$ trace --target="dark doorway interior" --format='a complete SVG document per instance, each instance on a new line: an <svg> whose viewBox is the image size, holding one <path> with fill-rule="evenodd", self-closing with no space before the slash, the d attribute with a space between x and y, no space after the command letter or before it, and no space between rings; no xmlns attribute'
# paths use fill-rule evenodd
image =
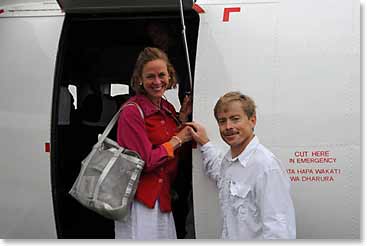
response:
<svg viewBox="0 0 367 246"><path fill-rule="evenodd" d="M97 140L97 135L102 132L120 105L132 95L132 91L127 89L125 93L113 95L113 85L124 85L128 86L133 67L138 54L146 46L159 46L159 40L154 40L147 30L151 28L152 24L161 28L153 32L160 37L159 31L164 29L170 36L170 43L167 52L178 73L180 84L179 96L181 100L188 87L188 76L181 34L181 22L178 12L173 14L167 13L142 14L135 16L129 14L79 15L66 14L64 25L59 47L55 78L51 135L52 139L51 161L53 196L57 234L59 238L114 238L114 226L113 221L107 220L83 207L72 198L68 193L80 169L80 163ZM179 175L173 189L178 193L177 199L173 201L174 213L178 238L194 238L193 217L188 216L192 201L191 195L192 187L191 183L192 171L191 146L184 147L185 155L180 161ZM186 12L186 29L190 54L192 74L194 74L197 36L198 32L198 15L193 12ZM111 139L115 139L116 128L110 134ZM74 87L74 96L70 91L70 87Z"/></svg>

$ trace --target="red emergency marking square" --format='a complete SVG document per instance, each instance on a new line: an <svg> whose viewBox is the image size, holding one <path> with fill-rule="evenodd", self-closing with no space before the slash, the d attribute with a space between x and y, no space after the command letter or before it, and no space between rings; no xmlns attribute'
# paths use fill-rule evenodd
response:
<svg viewBox="0 0 367 246"><path fill-rule="evenodd" d="M50 143L45 143L45 152L49 153L50 151Z"/></svg>
<svg viewBox="0 0 367 246"><path fill-rule="evenodd" d="M5 12L4 9L0 9L0 14L1 14Z"/></svg>
<svg viewBox="0 0 367 246"><path fill-rule="evenodd" d="M240 7L233 7L229 8L224 8L223 18L223 22L228 22L229 20L229 14L232 12L240 12L241 8L240 10Z"/></svg>

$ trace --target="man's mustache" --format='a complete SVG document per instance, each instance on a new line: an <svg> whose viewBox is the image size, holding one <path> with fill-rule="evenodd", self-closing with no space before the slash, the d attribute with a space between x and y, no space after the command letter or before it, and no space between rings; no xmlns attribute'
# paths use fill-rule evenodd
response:
<svg viewBox="0 0 367 246"><path fill-rule="evenodd" d="M238 134L238 131L236 130L225 130L223 135L225 136L229 136L233 135Z"/></svg>

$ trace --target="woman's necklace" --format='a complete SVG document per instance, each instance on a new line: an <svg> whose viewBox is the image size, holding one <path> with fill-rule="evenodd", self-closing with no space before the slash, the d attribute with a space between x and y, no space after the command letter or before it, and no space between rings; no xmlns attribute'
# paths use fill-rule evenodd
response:
<svg viewBox="0 0 367 246"><path fill-rule="evenodd" d="M161 101L160 101L157 103L152 101L152 104L159 110L161 110Z"/></svg>
<svg viewBox="0 0 367 246"><path fill-rule="evenodd" d="M154 104L155 107L159 110L161 110L161 105L160 104L158 105Z"/></svg>

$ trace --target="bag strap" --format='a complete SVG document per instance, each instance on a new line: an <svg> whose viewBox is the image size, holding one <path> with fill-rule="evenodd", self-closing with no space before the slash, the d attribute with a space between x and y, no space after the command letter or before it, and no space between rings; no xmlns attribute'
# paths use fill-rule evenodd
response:
<svg viewBox="0 0 367 246"><path fill-rule="evenodd" d="M129 102L125 104L124 104L117 112L113 117L98 140L98 145L99 145L103 142L110 132L115 124L119 116L119 115L123 108L130 105L135 105L139 111L141 115L141 116L144 120L144 115L143 111L139 105L135 102Z"/></svg>

